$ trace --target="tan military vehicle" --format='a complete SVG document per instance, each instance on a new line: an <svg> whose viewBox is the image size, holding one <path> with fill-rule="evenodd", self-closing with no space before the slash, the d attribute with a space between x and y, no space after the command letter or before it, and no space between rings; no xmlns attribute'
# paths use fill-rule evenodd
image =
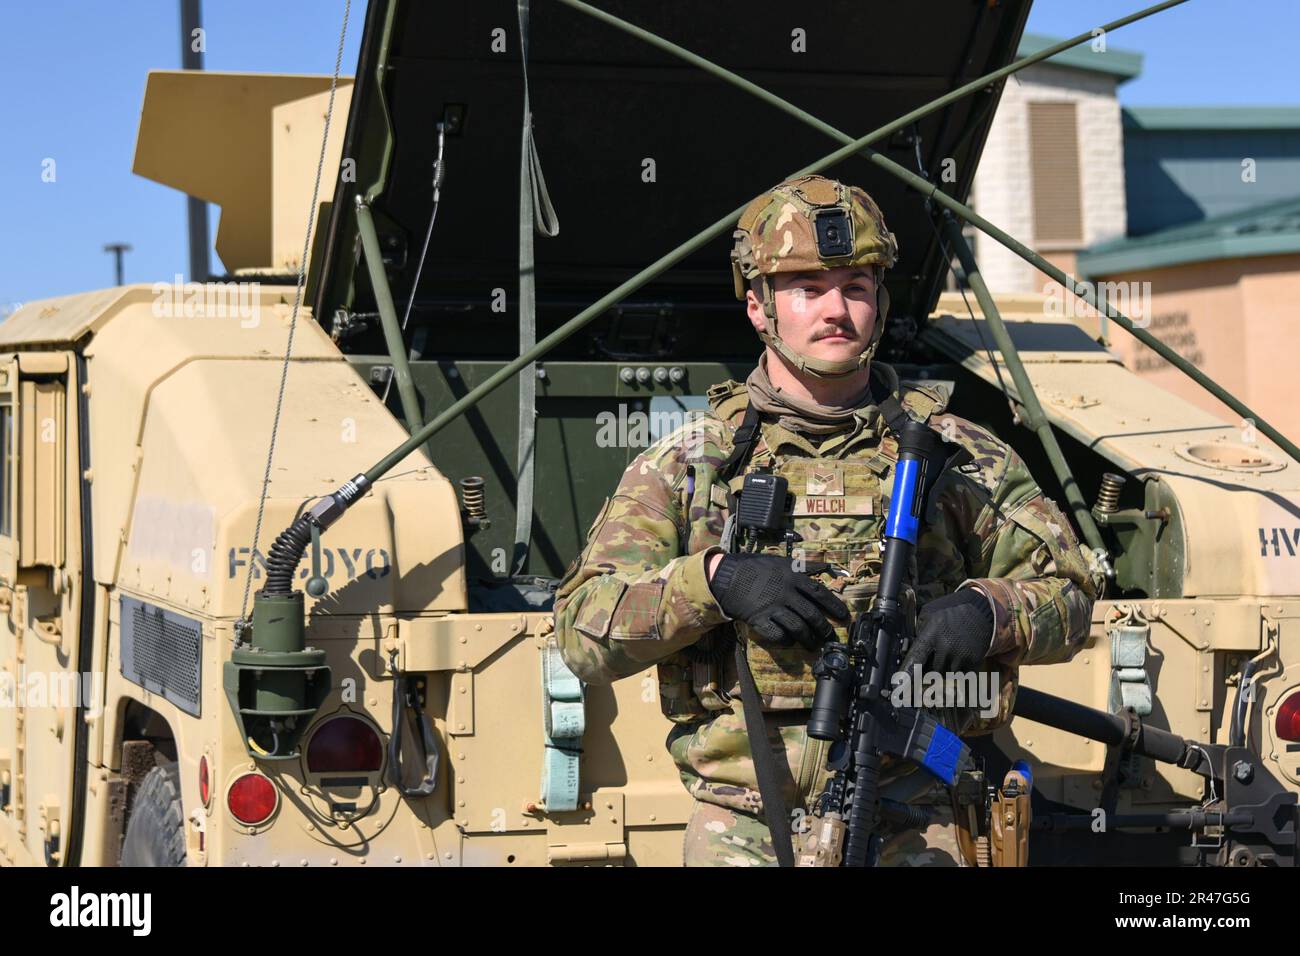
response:
<svg viewBox="0 0 1300 956"><path fill-rule="evenodd" d="M205 286L163 281L29 303L0 326L0 611L0 859L16 865L678 865L690 801L666 752L654 670L611 687L579 686L548 644L550 594L627 461L726 377L743 377L757 354L727 280L728 211L819 155L799 121L724 85L709 99L674 57L565 2L534 12L528 70L537 151L551 178L524 155L525 236L553 199L565 231L521 252L516 221L524 97L514 3L468 3L453 16L433 4L378 0L368 6L355 81L256 75L151 73L137 147L135 171L222 206L217 251L230 274ZM942 289L951 255L921 199L871 161L846 153L832 172L868 188L884 208L902 249L884 355L908 377L946 382L953 412L986 424L1022 453L1049 492L1093 528L1110 580L1087 647L1070 664L1025 668L1022 716L973 746L993 784L1020 758L1034 773L1030 862L1292 863L1300 757L1300 464L1261 433L1225 424L1128 373L1088 324L1055 317L1041 296L965 302ZM868 68L847 31L817 34L818 55L801 59L777 4L749 4L744 23L723 14L607 4L643 26L860 130L874 129L1012 61L1029 4L942 6L953 28L916 49L914 32L940 15L938 0L871 16L880 49ZM954 204L966 198L1003 76L889 131L877 147L913 170L955 158ZM626 278L716 218L717 224L653 273ZM535 286L518 288L521 261L535 258ZM323 146L325 175L313 210L313 173Z"/></svg>

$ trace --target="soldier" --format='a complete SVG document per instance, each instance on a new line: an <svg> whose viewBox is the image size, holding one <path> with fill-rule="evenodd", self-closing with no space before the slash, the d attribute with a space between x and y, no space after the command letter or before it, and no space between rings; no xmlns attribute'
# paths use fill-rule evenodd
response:
<svg viewBox="0 0 1300 956"><path fill-rule="evenodd" d="M825 640L846 640L851 617L869 607L879 573L881 529L897 448L895 434L904 414L926 423L967 453L961 467L944 470L931 493L910 579L919 611L917 635L902 669L995 675L997 694L981 717L969 706L941 711L951 730L985 733L1010 718L1018 665L1066 661L1084 644L1101 584L1062 513L1040 491L1019 456L987 431L944 412L947 397L934 385L901 385L893 368L871 361L883 334L889 298L881 274L895 262L898 246L866 192L814 175L782 183L752 202L739 219L732 256L735 290L766 349L744 384L728 381L708 389L709 410L635 458L591 526L587 544L559 587L555 608L556 637L569 666L588 683L607 683L657 665L662 709L674 724L666 744L696 805L685 836L686 865L770 865L776 862L774 840L792 840L826 781L825 744L806 736L818 650ZM884 768L882 795L927 809L931 823L922 831L884 831L881 865L962 865L951 794L926 774L896 760ZM777 752L784 804L794 808L791 825L773 833L765 822L740 690L742 668L752 672L770 745ZM783 475L792 494L780 531L743 546L733 517L746 474Z"/></svg>

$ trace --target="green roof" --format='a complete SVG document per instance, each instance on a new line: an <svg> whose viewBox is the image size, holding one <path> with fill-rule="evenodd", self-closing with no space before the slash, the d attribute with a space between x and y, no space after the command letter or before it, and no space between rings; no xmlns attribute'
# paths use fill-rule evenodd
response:
<svg viewBox="0 0 1300 956"><path fill-rule="evenodd" d="M1139 76L1141 70L1143 55L1134 51L1117 49L1107 44L1105 53L1093 51L1089 41L1059 53L1045 61L1054 65L1109 74L1121 77L1119 82ZM1026 33L1021 36L1017 57L1021 58L1037 53L1068 38L1055 37L1037 34Z"/></svg>
<svg viewBox="0 0 1300 956"><path fill-rule="evenodd" d="M1122 109L1123 124L1126 128L1150 130L1253 130L1300 129L1300 106L1218 106L1214 107L1127 107Z"/></svg>
<svg viewBox="0 0 1300 956"><path fill-rule="evenodd" d="M1140 237L1118 239L1098 244L1079 254L1077 264L1079 274L1089 276L1104 276L1122 272L1141 271L1205 261L1291 253L1300 253L1300 196L1283 202L1275 202L1196 222L1172 227Z"/></svg>

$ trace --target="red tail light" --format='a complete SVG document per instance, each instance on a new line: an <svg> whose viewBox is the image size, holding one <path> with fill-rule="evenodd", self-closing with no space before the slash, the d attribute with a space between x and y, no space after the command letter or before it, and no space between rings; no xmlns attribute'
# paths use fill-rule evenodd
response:
<svg viewBox="0 0 1300 956"><path fill-rule="evenodd" d="M337 772L375 771L380 769L382 758L382 745L379 736L369 724L355 717L336 717L326 721L313 735L307 749L307 769L314 773Z"/></svg>
<svg viewBox="0 0 1300 956"><path fill-rule="evenodd" d="M1300 741L1300 692L1296 692L1283 701L1277 711L1275 728L1277 737L1289 741Z"/></svg>
<svg viewBox="0 0 1300 956"><path fill-rule="evenodd" d="M248 773L238 778L228 791L227 799L230 812L237 820L247 825L257 825L269 818L275 810L278 798L274 786L268 778L258 773Z"/></svg>

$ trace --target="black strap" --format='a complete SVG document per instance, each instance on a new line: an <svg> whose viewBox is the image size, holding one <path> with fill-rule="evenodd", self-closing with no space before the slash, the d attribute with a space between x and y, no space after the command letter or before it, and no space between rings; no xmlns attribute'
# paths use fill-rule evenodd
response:
<svg viewBox="0 0 1300 956"><path fill-rule="evenodd" d="M935 447L927 463L922 491L922 500L927 507L933 488L943 473L973 460L971 453L958 443L946 440L942 439ZM903 427L913 418L888 391L887 386L873 375L870 381L871 395L885 420L888 430L895 436L901 435ZM929 424L931 416L927 415L923 423Z"/></svg>
<svg viewBox="0 0 1300 956"><path fill-rule="evenodd" d="M744 645L738 638L734 644L735 661L740 684L746 730L765 818L779 866L794 867L791 821L785 802L776 755L769 739L767 719L746 655ZM790 777L789 765L782 759L779 763Z"/></svg>
<svg viewBox="0 0 1300 956"><path fill-rule="evenodd" d="M724 483L735 477L748 463L760 433L760 414L751 402L746 407L742 423L736 430L733 436L733 451L717 473Z"/></svg>

